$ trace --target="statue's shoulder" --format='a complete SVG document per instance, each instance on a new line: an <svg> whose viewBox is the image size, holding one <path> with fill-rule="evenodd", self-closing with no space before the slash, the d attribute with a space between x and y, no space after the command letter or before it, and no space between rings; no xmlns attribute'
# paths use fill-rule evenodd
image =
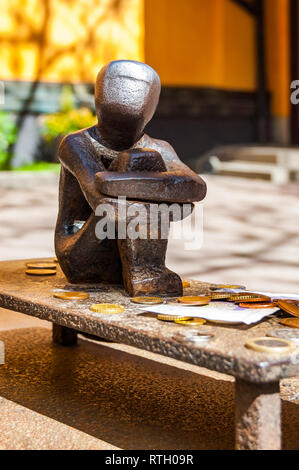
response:
<svg viewBox="0 0 299 470"><path fill-rule="evenodd" d="M90 127L82 129L71 133L65 136L62 140L60 146L60 150L64 149L68 149L77 148L81 146L84 147L92 134L94 131L95 126Z"/></svg>

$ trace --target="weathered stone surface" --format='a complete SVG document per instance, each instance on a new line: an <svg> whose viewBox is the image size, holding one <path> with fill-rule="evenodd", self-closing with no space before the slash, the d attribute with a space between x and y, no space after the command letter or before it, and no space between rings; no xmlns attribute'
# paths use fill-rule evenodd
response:
<svg viewBox="0 0 299 470"><path fill-rule="evenodd" d="M298 349L291 355L270 355L249 350L245 347L246 339L253 337L266 335L269 330L279 326L278 318L272 317L254 326L230 326L206 324L199 328L200 332L215 333L215 338L208 343L198 346L180 343L172 337L180 331L185 331L185 326L158 321L154 316L140 311L138 305L131 303L130 299L121 287L100 284L96 286L73 286L71 288L90 291L90 299L81 301L64 301L53 297L53 289L71 289L58 266L56 277L46 278L30 277L25 275L25 263L32 260L0 262L0 306L50 321L56 324L140 348L231 375L241 379L257 383L273 382L285 377L299 375ZM89 305L102 302L123 304L127 311L118 315L100 315L89 311ZM194 281L184 294L204 293L209 288L207 284Z"/></svg>
<svg viewBox="0 0 299 470"><path fill-rule="evenodd" d="M4 364L5 360L5 351L4 344L1 340L0 342L0 365L3 364Z"/></svg>

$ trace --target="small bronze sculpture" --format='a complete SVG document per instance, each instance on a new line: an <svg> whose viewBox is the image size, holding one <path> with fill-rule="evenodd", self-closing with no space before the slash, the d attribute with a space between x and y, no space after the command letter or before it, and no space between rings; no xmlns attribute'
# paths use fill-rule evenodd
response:
<svg viewBox="0 0 299 470"><path fill-rule="evenodd" d="M59 210L55 238L56 255L63 271L70 283L95 283L106 282L116 284L123 283L129 295L154 294L182 295L182 284L179 276L165 267L167 239L162 239L159 226L155 238L139 239L111 239L99 240L95 233L97 218L95 214L96 209L102 201L114 204L119 196L127 196L127 207L135 201L143 201L146 207L154 203L189 203L202 200L206 193L206 186L203 180L180 161L172 147L166 142L154 139L143 133L145 127L152 117L157 107L161 87L159 76L149 65L133 61L120 60L112 62L102 68L97 77L95 89L95 102L98 124L92 127L70 134L63 139L59 149L59 157L62 164L60 184ZM145 219L146 230L149 230Z"/></svg>

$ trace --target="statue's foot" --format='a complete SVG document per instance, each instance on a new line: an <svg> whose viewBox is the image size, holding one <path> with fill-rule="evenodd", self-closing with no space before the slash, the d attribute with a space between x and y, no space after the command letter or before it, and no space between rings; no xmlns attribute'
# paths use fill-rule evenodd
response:
<svg viewBox="0 0 299 470"><path fill-rule="evenodd" d="M182 282L180 277L175 273L166 268L154 269L149 272L139 271L129 275L125 282L125 286L130 296L154 295L173 296L181 296L183 292Z"/></svg>

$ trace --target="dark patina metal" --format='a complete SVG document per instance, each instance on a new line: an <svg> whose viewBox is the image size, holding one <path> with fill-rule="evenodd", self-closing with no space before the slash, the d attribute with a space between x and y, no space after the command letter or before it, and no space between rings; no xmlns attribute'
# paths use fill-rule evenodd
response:
<svg viewBox="0 0 299 470"><path fill-rule="evenodd" d="M95 101L98 124L90 128L73 133L64 138L59 149L59 157L62 164L60 187L59 208L55 239L56 253L63 271L70 283L91 283L106 282L114 284L124 284L127 291L132 295L150 294L182 295L182 284L179 276L165 267L167 240L161 237L161 228L159 223L155 239L151 238L133 240L128 237L124 239L111 239L99 240L94 233L97 220L95 212L101 201L115 205L118 196L126 196L128 208L135 200L144 202L148 212L150 203L190 203L202 200L206 193L206 185L202 179L180 161L171 145L166 142L152 138L144 133L144 127L150 121L157 107L160 91L160 79L156 72L146 64L132 61L114 61L105 66L97 77L95 91ZM145 218L143 228L149 233L148 218Z"/></svg>

